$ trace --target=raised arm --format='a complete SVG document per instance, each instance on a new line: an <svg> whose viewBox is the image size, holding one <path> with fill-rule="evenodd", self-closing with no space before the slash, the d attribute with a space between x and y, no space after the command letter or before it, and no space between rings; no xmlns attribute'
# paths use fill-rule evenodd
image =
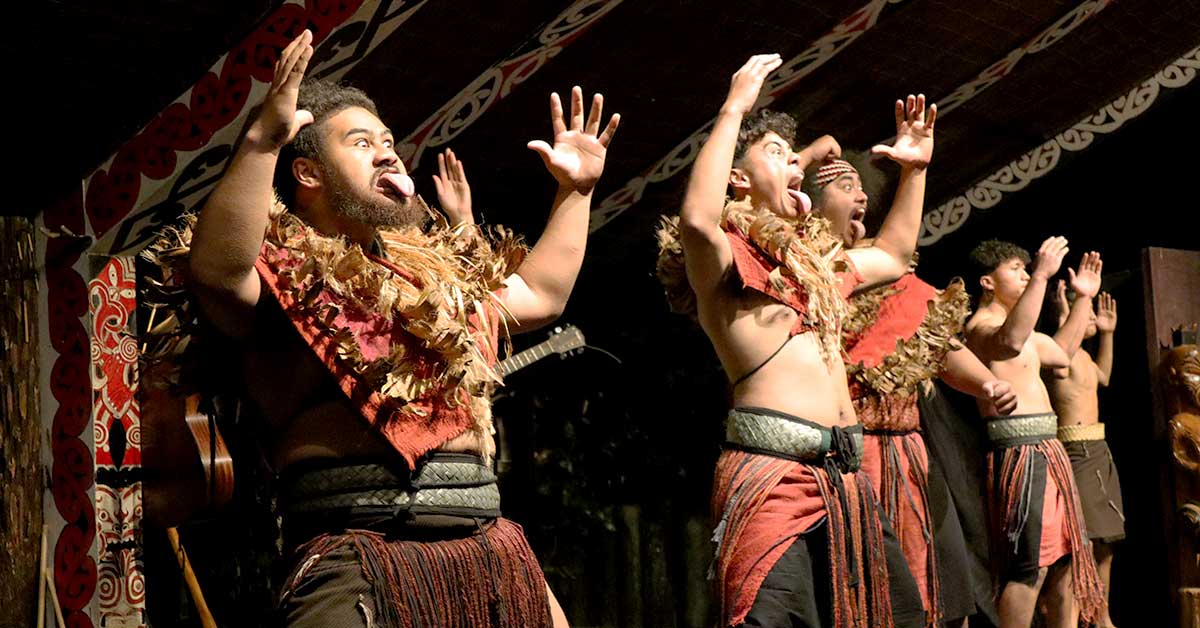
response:
<svg viewBox="0 0 1200 628"><path fill-rule="evenodd" d="M1109 293L1102 293L1097 300L1096 324L1099 337L1099 348L1097 354L1096 363L1099 384L1106 387L1109 385L1113 366L1113 348L1115 328L1117 324L1117 306L1116 302Z"/></svg>
<svg viewBox="0 0 1200 628"><path fill-rule="evenodd" d="M912 256L915 251L920 230L926 183L926 170L932 156L934 126L937 115L937 106L932 104L926 112L925 95L909 95L906 101L897 100L895 104L896 139L892 146L877 145L872 148L873 154L886 156L901 166L899 182L892 206L872 246L846 251L865 280L858 291L896 280L907 271Z"/></svg>
<svg viewBox="0 0 1200 628"><path fill-rule="evenodd" d="M593 189L603 171L608 147L619 125L620 115L613 115L602 133L600 129L603 101L602 94L595 94L590 114L585 124L582 89L576 85L572 91L570 127L564 120L561 102L556 93L551 94L551 120L554 133L553 145L541 140L529 142L528 147L536 152L559 185L546 227L530 253L514 274L507 279L503 297L509 329L514 332L530 331L550 323L559 316L565 306L581 267L585 250Z"/></svg>
<svg viewBox="0 0 1200 628"><path fill-rule="evenodd" d="M680 216L680 236L685 255L686 270L692 288L699 295L710 293L718 284L732 262L732 255L720 223L742 118L753 109L766 76L783 63L778 54L754 55L733 75L728 95L719 112L712 131L697 156L684 195Z"/></svg>
<svg viewBox="0 0 1200 628"><path fill-rule="evenodd" d="M1098 252L1089 252L1084 255L1080 263L1079 271L1068 269L1071 288L1076 294L1075 300L1071 305L1070 314L1054 336L1054 340L1066 353L1070 359L1079 349L1092 316L1092 299L1098 293L1101 281L1102 261Z"/></svg>
<svg viewBox="0 0 1200 628"><path fill-rule="evenodd" d="M238 337L247 332L246 322L259 298L260 282L253 266L261 248L273 199L273 176L281 148L292 140L300 129L314 120L311 113L296 109L299 86L312 54L312 34L306 30L283 50L276 64L273 80L259 113L242 140L228 168L202 208L195 228L190 258L190 267L196 298L211 320L224 332Z"/></svg>
<svg viewBox="0 0 1200 628"><path fill-rule="evenodd" d="M1031 336L1039 316L1049 278L1057 273L1068 250L1066 238L1052 237L1044 241L1038 251L1036 265L1022 294L1002 322L992 323L991 317L978 316L968 324L967 335L972 350L980 357L989 361L1010 359L1018 355Z"/></svg>
<svg viewBox="0 0 1200 628"><path fill-rule="evenodd" d="M1017 408L1017 397L1009 382L999 379L968 349L956 343L955 347L946 353L942 366L940 378L954 389L990 403L998 416L1011 414Z"/></svg>

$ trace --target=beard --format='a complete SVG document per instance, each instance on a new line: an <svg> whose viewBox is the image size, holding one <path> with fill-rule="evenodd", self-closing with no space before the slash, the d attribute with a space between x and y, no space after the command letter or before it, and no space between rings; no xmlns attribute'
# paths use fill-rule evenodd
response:
<svg viewBox="0 0 1200 628"><path fill-rule="evenodd" d="M332 212L343 218L372 227L421 227L430 217L428 208L418 195L402 200L393 200L386 196L357 189L354 185L331 170L326 170L326 177L330 191L330 205ZM384 171L376 171L373 181L377 181L379 176Z"/></svg>

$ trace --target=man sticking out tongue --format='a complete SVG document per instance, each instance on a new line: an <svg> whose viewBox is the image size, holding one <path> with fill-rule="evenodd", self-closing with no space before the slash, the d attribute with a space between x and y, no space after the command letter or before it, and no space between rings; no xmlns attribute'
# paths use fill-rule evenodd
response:
<svg viewBox="0 0 1200 628"><path fill-rule="evenodd" d="M393 134L365 92L329 82L301 80L313 53L311 32L305 31L281 52L270 88L235 157L198 217L190 254L190 288L213 332L237 340L226 361L239 390L263 416L264 450L281 477L281 507L290 568L278 605L287 626L413 625L532 626L566 625L520 526L501 517L499 495L490 462L495 450L489 396L500 380L494 369L501 335L538 329L559 317L581 268L592 197L620 118L615 115L602 127L602 95L595 94L588 113L580 87L573 88L568 118L557 94L550 95L553 140L529 142L558 187L542 236L530 250L510 236L490 238L472 224L462 164L443 154L437 183L449 220L433 220L395 150Z"/></svg>

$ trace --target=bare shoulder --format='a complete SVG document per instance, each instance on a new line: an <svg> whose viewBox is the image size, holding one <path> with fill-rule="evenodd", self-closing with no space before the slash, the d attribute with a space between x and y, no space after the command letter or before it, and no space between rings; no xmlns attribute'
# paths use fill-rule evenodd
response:
<svg viewBox="0 0 1200 628"><path fill-rule="evenodd" d="M964 329L968 336L979 338L987 336L993 333L1003 325L1003 317L995 313L988 310L979 310L971 315L966 324Z"/></svg>

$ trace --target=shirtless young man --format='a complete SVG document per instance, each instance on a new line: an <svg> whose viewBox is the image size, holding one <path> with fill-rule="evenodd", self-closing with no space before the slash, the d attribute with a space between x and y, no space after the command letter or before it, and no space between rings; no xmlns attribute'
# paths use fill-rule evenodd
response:
<svg viewBox="0 0 1200 628"><path fill-rule="evenodd" d="M921 428L917 401L922 389L938 376L954 388L995 405L1002 415L1016 408L1016 397L1007 381L997 379L979 359L957 341L968 313L968 298L960 278L944 290L935 289L910 272L896 282L858 293L851 300L852 309L845 331L846 364L850 377L850 393L858 419L865 429L863 467L871 479L882 508L897 535L910 570L918 585L930 627L943 620L959 622L975 612L977 604L971 592L966 543L959 527L935 531L929 507L929 458ZM848 160L832 159L810 169L802 185L812 198L814 211L829 220L832 232L840 237L848 250L864 245L868 199L859 172Z"/></svg>
<svg viewBox="0 0 1200 628"><path fill-rule="evenodd" d="M998 573L1001 628L1029 627L1040 590L1047 584L1049 624L1052 628L1075 627L1081 613L1086 620L1097 617L1103 606L1102 593L1093 558L1084 533L1078 495L1066 453L1056 437L1057 421L1040 370L1067 367L1078 348L1090 316L1091 300L1099 290L1101 263L1098 253L1084 254L1078 272L1069 269L1070 283L1077 295L1073 314L1053 338L1034 331L1050 278L1058 271L1068 250L1066 238L1052 236L1041 245L1032 274L1027 273L1028 253L1013 244L992 240L980 244L971 254L983 292L980 305L965 327L968 346L998 377L1010 382L1017 393L1017 408L1011 416L1002 418L990 404L979 403L980 412L988 421L988 435L993 447L988 456L988 492L992 545L991 558Z"/></svg>
<svg viewBox="0 0 1200 628"><path fill-rule="evenodd" d="M574 87L568 120L557 95L550 96L554 142L529 142L559 185L544 233L523 261L512 242L491 243L471 225L424 227L429 216L393 146L393 136L364 92L329 83L301 81L313 51L307 30L282 51L269 92L225 174L199 214L190 251L191 289L212 326L238 343L228 367L238 371L243 393L265 415L268 453L284 479L281 500L287 545L295 551L280 602L282 620L289 626L444 625L545 625L566 624L519 526L499 516L499 497L488 461L494 449L488 396L493 387L498 330L529 331L556 319L570 293L582 262L592 193L619 120L615 115L601 134L601 95L595 95L586 123L582 91ZM459 184L452 165L437 182L448 190ZM274 176L290 212L273 205Z"/></svg>
<svg viewBox="0 0 1200 628"><path fill-rule="evenodd" d="M885 552L883 528L868 479L858 471L862 436L848 395L839 342L845 297L857 288L893 281L904 274L916 244L936 110L925 111L923 96L896 103L897 143L875 149L903 166L898 202L874 247L846 252L809 211L809 200L799 189L806 164L840 154L836 142L827 135L801 151L792 150L795 122L784 114L762 111L751 115L765 77L782 63L778 55L757 55L734 74L730 90L710 136L698 155L683 201L678 227L687 278L695 297L697 315L733 385L734 406L727 419L727 441L716 471L713 506L720 519L714 538L718 544L714 573L721 602L721 625L892 626L922 626L925 619L918 594L892 536ZM907 586L888 588L887 574L907 581ZM732 188L734 200L726 205L726 188Z"/></svg>
<svg viewBox="0 0 1200 628"><path fill-rule="evenodd" d="M1113 551L1112 544L1125 537L1123 503L1117 470L1105 439L1104 423L1100 423L1097 392L1099 386L1108 387L1113 367L1113 338L1117 320L1116 301L1107 293L1102 293L1097 300L1095 310L1083 336L1088 339L1098 336L1098 349L1095 360L1086 349L1075 353L1068 368L1054 369L1052 377L1046 379L1052 403L1059 420L1058 437L1069 455L1079 493L1088 535L1092 542L1099 575L1104 587L1106 607L1094 624L1101 628L1111 628L1113 624L1107 607L1110 591ZM1067 297L1066 284L1060 280L1056 294L1060 329L1069 320L1072 307Z"/></svg>

